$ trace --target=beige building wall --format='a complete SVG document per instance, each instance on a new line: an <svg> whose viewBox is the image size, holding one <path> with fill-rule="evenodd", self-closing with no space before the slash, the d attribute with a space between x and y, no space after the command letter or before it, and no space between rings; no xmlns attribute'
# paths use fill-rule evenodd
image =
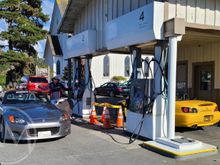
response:
<svg viewBox="0 0 220 165"><path fill-rule="evenodd" d="M193 84L192 80L193 72L192 74L193 68L192 69L193 63L204 62L209 62L214 61L215 65L215 69L214 71L215 75L214 80L214 88L216 89L220 89L220 73L219 75L220 69L220 42L216 43L215 43L197 46L189 47L179 47L178 50L178 61L187 61L188 63L188 88L192 88L192 84Z"/></svg>
<svg viewBox="0 0 220 165"><path fill-rule="evenodd" d="M168 0L169 4L168 3L166 11L168 11L167 18L165 19L170 19L176 17L185 19L187 23L194 24L201 24L215 26L220 26L220 0Z"/></svg>

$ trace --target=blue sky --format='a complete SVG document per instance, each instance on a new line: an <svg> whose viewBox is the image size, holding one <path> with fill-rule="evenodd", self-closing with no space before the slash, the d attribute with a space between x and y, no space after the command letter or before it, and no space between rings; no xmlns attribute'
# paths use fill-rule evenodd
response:
<svg viewBox="0 0 220 165"><path fill-rule="evenodd" d="M51 20L52 10L53 12L54 2L56 0L42 0L43 10L44 13L50 16L50 21L49 21L44 25L44 29L47 29L49 31L50 24ZM35 46L35 47L38 51L38 53L39 57L43 57L44 50L45 46L45 42L47 41L44 40L42 41L40 41L38 45Z"/></svg>
<svg viewBox="0 0 220 165"><path fill-rule="evenodd" d="M42 0L42 4L43 12L51 17L53 9L54 3L55 0ZM39 42L36 46L35 44L35 49L37 50L39 57L43 57L44 50L45 46L45 40L41 40L43 41L39 41ZM0 31L1 31L7 28L7 24L5 24L5 22L1 20L0 21ZM50 21L52 20L48 21L44 26L44 30L45 29L49 30L50 25ZM0 44L7 45L7 41L0 41Z"/></svg>

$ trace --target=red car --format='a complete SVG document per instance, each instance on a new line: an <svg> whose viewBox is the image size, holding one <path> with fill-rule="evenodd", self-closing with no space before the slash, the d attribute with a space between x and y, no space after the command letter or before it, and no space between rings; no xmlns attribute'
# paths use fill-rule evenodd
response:
<svg viewBox="0 0 220 165"><path fill-rule="evenodd" d="M27 82L27 90L32 91L39 91L45 93L49 93L49 89L47 90L40 89L43 88L44 88L48 86L49 85L48 83L48 79L47 81L46 77L40 76L29 76ZM39 88L40 85L41 88Z"/></svg>

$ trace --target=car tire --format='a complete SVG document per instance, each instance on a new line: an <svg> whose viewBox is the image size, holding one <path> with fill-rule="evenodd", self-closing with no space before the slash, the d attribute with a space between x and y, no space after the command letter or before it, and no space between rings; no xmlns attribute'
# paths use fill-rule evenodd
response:
<svg viewBox="0 0 220 165"><path fill-rule="evenodd" d="M0 123L0 133L1 131L0 141L3 143L5 143L5 123L3 118L1 116Z"/></svg>
<svg viewBox="0 0 220 165"><path fill-rule="evenodd" d="M111 91L109 95L111 96L109 97L114 97L115 96L113 91Z"/></svg>
<svg viewBox="0 0 220 165"><path fill-rule="evenodd" d="M217 125L215 126L220 127L220 121L215 124Z"/></svg>

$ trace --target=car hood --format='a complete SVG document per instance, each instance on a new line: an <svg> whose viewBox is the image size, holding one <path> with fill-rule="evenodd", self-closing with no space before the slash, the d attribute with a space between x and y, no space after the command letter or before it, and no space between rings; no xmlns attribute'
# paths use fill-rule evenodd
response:
<svg viewBox="0 0 220 165"><path fill-rule="evenodd" d="M7 114L13 114L21 116L21 115L29 121L31 120L34 122L41 122L43 118L43 120L52 121L50 122L59 120L62 114L61 110L60 110L53 105L49 104L18 104L14 105L4 105L3 108Z"/></svg>

